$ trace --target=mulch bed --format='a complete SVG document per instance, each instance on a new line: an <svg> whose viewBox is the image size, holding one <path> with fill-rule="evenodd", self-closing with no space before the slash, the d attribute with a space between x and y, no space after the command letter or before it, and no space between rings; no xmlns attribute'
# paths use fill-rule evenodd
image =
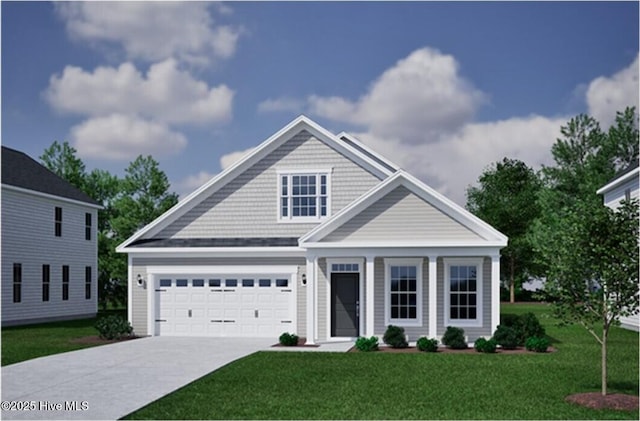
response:
<svg viewBox="0 0 640 421"><path fill-rule="evenodd" d="M277 343L271 346L272 347L303 347L316 348L320 346L316 344L311 344L307 345L306 342L306 338L304 337L300 337L299 336L297 345L293 346L288 346Z"/></svg>
<svg viewBox="0 0 640 421"><path fill-rule="evenodd" d="M401 348L394 348L386 346L381 346L377 352L392 353L425 353L420 351L415 347ZM477 352L474 348L460 349L452 349L444 347L439 347L437 353L467 354L476 354L480 355L483 353ZM529 351L522 347L520 347L513 350L497 349L495 354L536 354L535 352ZM551 353L556 352L556 348L549 347L546 353ZM360 352L354 345L348 352Z"/></svg>
<svg viewBox="0 0 640 421"><path fill-rule="evenodd" d="M97 345L114 343L140 338L137 336L132 336L124 337L120 339L109 340L100 338L98 335L89 336L73 339L68 342L79 344Z"/></svg>
<svg viewBox="0 0 640 421"><path fill-rule="evenodd" d="M622 394L608 394L604 396L599 392L592 392L588 393L582 393L570 395L565 398L565 401L593 409L605 409L629 411L637 411L640 407L640 400L638 396Z"/></svg>

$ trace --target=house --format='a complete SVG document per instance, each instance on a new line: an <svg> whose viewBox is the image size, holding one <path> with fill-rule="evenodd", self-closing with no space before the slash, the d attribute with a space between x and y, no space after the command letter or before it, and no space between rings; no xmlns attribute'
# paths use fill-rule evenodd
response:
<svg viewBox="0 0 640 421"><path fill-rule="evenodd" d="M5 326L96 316L97 310L97 213L101 206L84 193L22 152L3 146L2 150L1 213L2 299L1 322Z"/></svg>
<svg viewBox="0 0 640 421"><path fill-rule="evenodd" d="M448 325L463 327L470 341L482 336L489 337L499 323L499 297L500 249L507 244L507 237L344 132L337 136L302 115L266 140L238 162L222 172L119 246L116 251L128 254L129 318L137 335L179 335L277 337L284 332L293 332L313 343L383 334L389 324L403 326L411 341L421 336L440 337Z"/></svg>
<svg viewBox="0 0 640 421"><path fill-rule="evenodd" d="M639 162L636 162L627 168L621 171L611 180L604 186L597 190L597 194L602 194L604 198L604 205L610 208L614 209L618 208L623 200L637 199L639 196L640 188L639 177L640 171ZM640 331L640 314L632 316L620 318L621 326L631 330Z"/></svg>

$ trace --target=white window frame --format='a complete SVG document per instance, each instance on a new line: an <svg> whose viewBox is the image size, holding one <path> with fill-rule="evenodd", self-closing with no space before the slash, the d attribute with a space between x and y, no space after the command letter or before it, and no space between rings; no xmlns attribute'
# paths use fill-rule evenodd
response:
<svg viewBox="0 0 640 421"><path fill-rule="evenodd" d="M468 327L483 327L483 272L484 258L443 258L444 266L444 311L443 318L445 326ZM477 289L476 294L476 319L450 319L450 270L451 266L476 266L476 273L477 277L476 282Z"/></svg>
<svg viewBox="0 0 640 421"><path fill-rule="evenodd" d="M277 220L281 223L312 223L324 220L331 216L331 180L332 168L317 169L277 169ZM318 198L316 208L317 211L315 216L293 216L292 195L292 176L316 176L316 184L317 192L316 197ZM320 176L326 176L327 201L326 206L326 215L322 216L320 211L321 207L320 196ZM288 208L287 216L282 216L282 180L283 176L287 176L288 182L287 188Z"/></svg>
<svg viewBox="0 0 640 421"><path fill-rule="evenodd" d="M424 281L423 276L423 258L384 258L385 272L385 287L384 291L385 303L385 326L392 324L393 325L407 327L423 327L423 285ZM416 320L406 319L397 319L391 318L391 301L390 297L391 293L391 266L416 266Z"/></svg>

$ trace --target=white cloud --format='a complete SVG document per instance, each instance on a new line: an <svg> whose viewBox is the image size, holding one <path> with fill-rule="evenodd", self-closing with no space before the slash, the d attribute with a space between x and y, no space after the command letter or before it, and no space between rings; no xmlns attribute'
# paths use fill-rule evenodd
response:
<svg viewBox="0 0 640 421"><path fill-rule="evenodd" d="M205 64L212 58L227 58L233 55L242 29L237 27L226 25L216 25L210 11L217 10L220 15L229 15L229 7L212 7L206 2L139 2L55 2L55 9L60 17L64 20L68 34L74 39L81 41L88 41L98 46L115 44L121 46L128 58L152 61L164 60L169 57L177 57L184 61Z"/></svg>
<svg viewBox="0 0 640 421"><path fill-rule="evenodd" d="M240 151L232 152L228 154L224 155L220 158L220 165L223 171L224 170L234 164L247 154L255 148L250 148Z"/></svg>
<svg viewBox="0 0 640 421"><path fill-rule="evenodd" d="M212 179L216 175L205 171L201 171L196 174L191 175L180 181L175 184L178 193L181 199L185 197L194 191L199 188Z"/></svg>
<svg viewBox="0 0 640 421"><path fill-rule="evenodd" d="M638 55L630 65L611 76L602 76L595 79L590 83L586 93L586 97L588 109L588 114L600 122L602 127L606 129L615 122L616 111L622 111L629 106L634 106L638 107L639 99L639 85L638 76L639 72Z"/></svg>
<svg viewBox="0 0 640 421"><path fill-rule="evenodd" d="M258 112L264 113L265 112L272 112L289 111L299 113L304 109L305 105L304 101L292 98L284 97L283 98L271 99L267 99L258 104Z"/></svg>
<svg viewBox="0 0 640 421"><path fill-rule="evenodd" d="M182 134L172 131L164 124L145 120L127 115L115 114L107 116L92 118L85 121L71 129L71 140L81 157L111 160L129 160L141 154L145 155L162 156L172 155L182 150L187 145L187 140Z"/></svg>
<svg viewBox="0 0 640 421"><path fill-rule="evenodd" d="M53 75L44 94L50 105L57 111L92 116L102 116L115 113L136 114L167 123L196 123L211 124L229 121L231 117L234 92L225 85L210 88L205 82L197 80L188 72L179 70L174 59L167 60L151 65L146 75L141 74L132 63L124 63L117 67L97 67L92 73L75 66L66 66L61 75Z"/></svg>
<svg viewBox="0 0 640 421"><path fill-rule="evenodd" d="M477 108L486 98L485 94L475 88L460 76L457 62L453 56L444 54L433 48L423 48L415 51L384 72L371 86L368 91L355 102L341 97L327 97L309 96L309 103L313 113L330 119L365 126L371 134L383 137L397 136L407 143L436 142L441 135L456 131L464 124L472 119Z"/></svg>

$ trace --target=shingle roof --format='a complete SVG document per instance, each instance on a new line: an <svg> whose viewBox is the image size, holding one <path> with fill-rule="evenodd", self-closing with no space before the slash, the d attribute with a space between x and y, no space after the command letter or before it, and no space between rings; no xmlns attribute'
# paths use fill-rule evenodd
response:
<svg viewBox="0 0 640 421"><path fill-rule="evenodd" d="M97 202L82 191L54 173L24 153L4 146L2 146L2 160L1 180L2 184L21 188L87 203L93 205L101 206Z"/></svg>
<svg viewBox="0 0 640 421"><path fill-rule="evenodd" d="M629 173L640 166L640 161L635 161L635 162L631 164L627 167L621 170L617 173L615 175L612 179L607 182L607 184L608 184L620 178Z"/></svg>
<svg viewBox="0 0 640 421"><path fill-rule="evenodd" d="M294 247L298 246L298 237L259 237L257 238L190 238L182 239L178 238L168 239L147 239L139 240L128 246L132 248L149 247L174 247L178 248L187 247Z"/></svg>

